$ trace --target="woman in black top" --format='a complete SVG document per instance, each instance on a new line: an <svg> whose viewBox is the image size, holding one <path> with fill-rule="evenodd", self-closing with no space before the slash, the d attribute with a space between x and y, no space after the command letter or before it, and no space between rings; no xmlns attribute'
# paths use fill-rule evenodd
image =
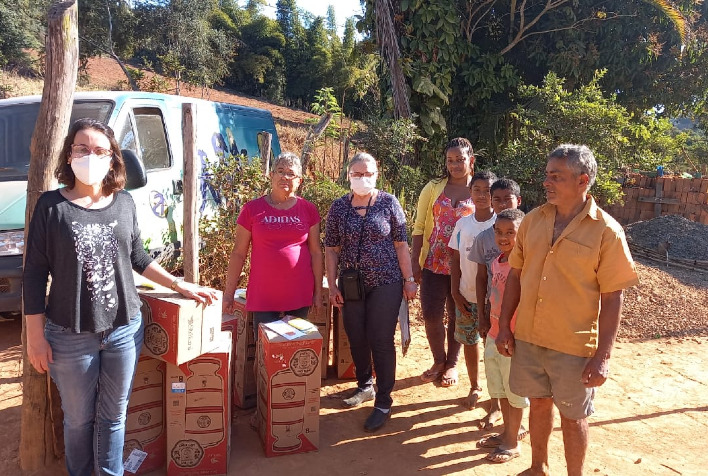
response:
<svg viewBox="0 0 708 476"><path fill-rule="evenodd" d="M123 445L127 405L133 377L143 341L143 331L139 299L132 275L133 269L149 279L198 301L211 303L216 293L176 279L150 258L144 250L137 223L135 205L130 195L123 190L126 179L123 159L112 129L93 119L80 119L73 124L65 141L55 174L64 188L44 193L39 199L29 228L23 282L24 307L26 316L28 358L40 374L49 370L60 392L64 414L64 438L67 469L70 475L86 475L123 474ZM52 278L48 301L45 305L46 288L49 274Z"/></svg>

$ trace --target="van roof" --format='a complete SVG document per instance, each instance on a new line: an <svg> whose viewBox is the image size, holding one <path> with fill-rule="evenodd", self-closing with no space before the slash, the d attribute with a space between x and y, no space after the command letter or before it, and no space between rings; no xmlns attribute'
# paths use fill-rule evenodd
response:
<svg viewBox="0 0 708 476"><path fill-rule="evenodd" d="M186 102L198 102L222 104L231 108L240 109L246 112L259 112L264 114L271 115L271 112L265 109L239 105L231 103L222 103L196 98L159 93L136 91L91 91L87 92L74 92L74 100L110 100L119 103L127 99L159 99L168 102L177 102L181 103ZM41 101L42 95L31 95L11 98L7 99L0 99L0 107L6 105L32 103Z"/></svg>

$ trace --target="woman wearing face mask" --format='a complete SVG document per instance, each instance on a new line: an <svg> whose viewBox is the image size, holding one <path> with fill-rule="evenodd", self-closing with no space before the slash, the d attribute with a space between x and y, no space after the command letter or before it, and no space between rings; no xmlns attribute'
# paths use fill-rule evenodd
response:
<svg viewBox="0 0 708 476"><path fill-rule="evenodd" d="M197 301L210 303L216 296L215 291L177 280L151 259L144 250L137 223L135 205L130 195L123 189L126 179L124 162L112 129L94 119L80 119L72 125L63 147L55 173L63 188L46 192L39 198L30 224L26 251L23 282L23 295L26 318L28 358L40 374L49 371L59 390L64 414L64 435L66 464L69 475L86 475L123 474L123 447L127 405L136 366L143 342L143 325L140 312L140 300L133 280L132 269L149 279ZM45 304L46 287L50 274L52 278L48 299Z"/></svg>
<svg viewBox="0 0 708 476"><path fill-rule="evenodd" d="M407 240L405 215L397 199L392 195L376 189L377 167L375 159L370 154L358 153L347 165L352 192L338 199L332 204L327 219L325 245L326 266L331 302L342 311L345 329L351 345L351 351L357 378L357 387L343 403L348 407L353 407L370 400L375 400L373 410L363 426L366 431L376 431L384 425L390 416L392 403L391 393L395 384L396 355L394 336L402 297L413 300L418 290L414 282ZM376 372L377 392L373 388L372 359ZM361 280L361 286L350 286L352 275Z"/></svg>

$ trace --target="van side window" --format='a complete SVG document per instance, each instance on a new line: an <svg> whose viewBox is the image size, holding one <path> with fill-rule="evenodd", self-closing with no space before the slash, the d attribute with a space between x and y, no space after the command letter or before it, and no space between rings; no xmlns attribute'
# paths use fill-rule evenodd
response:
<svg viewBox="0 0 708 476"><path fill-rule="evenodd" d="M137 145L135 139L135 135L133 129L132 121L130 117L128 117L125 122L122 128L117 136L119 143L120 149L128 149L138 154Z"/></svg>
<svg viewBox="0 0 708 476"><path fill-rule="evenodd" d="M140 147L141 157L143 161L146 171L169 168L171 163L169 151L162 114L159 108L137 108L133 110L135 121L135 128L134 130L137 134L137 141Z"/></svg>

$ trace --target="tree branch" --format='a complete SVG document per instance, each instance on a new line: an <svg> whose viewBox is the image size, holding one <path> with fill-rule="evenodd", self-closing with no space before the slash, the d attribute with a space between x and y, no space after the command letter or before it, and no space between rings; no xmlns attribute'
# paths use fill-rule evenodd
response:
<svg viewBox="0 0 708 476"><path fill-rule="evenodd" d="M521 41L528 36L526 32L536 24L547 12L556 8L568 2L568 0L547 0L546 3L541 12L526 25L525 24L525 18L526 4L527 0L523 0L519 10L520 20L519 29L515 37L499 54L503 55L509 51Z"/></svg>
<svg viewBox="0 0 708 476"><path fill-rule="evenodd" d="M492 11L493 7L497 0L483 0L480 5L473 9L470 3L468 6L467 12L468 14L465 29L465 33L468 41L471 41L472 36L478 28L477 27L482 19L488 14ZM485 6L489 5L486 11L480 15L474 23L474 25L471 24L473 20Z"/></svg>
<svg viewBox="0 0 708 476"><path fill-rule="evenodd" d="M127 79L132 91L139 91L140 88L133 78L122 60L111 50L102 45L98 44L90 39L84 36L80 36L80 40L90 44L101 51L109 56L116 61L121 68Z"/></svg>

